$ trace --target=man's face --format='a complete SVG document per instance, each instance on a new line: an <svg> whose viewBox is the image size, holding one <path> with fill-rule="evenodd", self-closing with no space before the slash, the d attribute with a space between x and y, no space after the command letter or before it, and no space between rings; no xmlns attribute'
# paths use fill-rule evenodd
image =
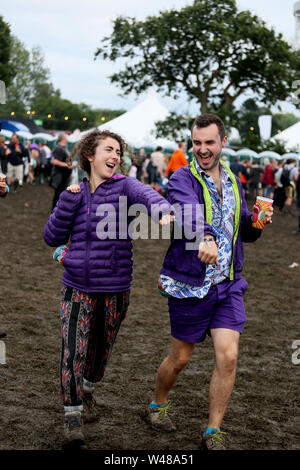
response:
<svg viewBox="0 0 300 470"><path fill-rule="evenodd" d="M212 124L208 126L203 128L194 127L192 134L193 152L201 168L208 173L214 169L219 163L222 149L226 146L227 140L227 136L224 137L223 142L221 139L218 128L216 124Z"/></svg>

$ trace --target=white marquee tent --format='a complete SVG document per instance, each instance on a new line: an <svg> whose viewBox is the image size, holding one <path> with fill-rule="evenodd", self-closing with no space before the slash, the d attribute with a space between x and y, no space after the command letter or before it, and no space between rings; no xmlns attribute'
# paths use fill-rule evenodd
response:
<svg viewBox="0 0 300 470"><path fill-rule="evenodd" d="M299 121L275 136L272 139L276 141L277 140L284 142L288 150L295 150L300 151L300 121Z"/></svg>
<svg viewBox="0 0 300 470"><path fill-rule="evenodd" d="M106 123L99 126L98 129L102 130L106 129L117 133L122 136L127 143L135 148L148 147L154 148L159 145L165 149L174 150L177 146L176 142L161 138L156 138L152 131L155 131L155 122L166 119L169 112L158 100L156 92L152 89L151 89L145 98L141 101L132 109L118 117Z"/></svg>

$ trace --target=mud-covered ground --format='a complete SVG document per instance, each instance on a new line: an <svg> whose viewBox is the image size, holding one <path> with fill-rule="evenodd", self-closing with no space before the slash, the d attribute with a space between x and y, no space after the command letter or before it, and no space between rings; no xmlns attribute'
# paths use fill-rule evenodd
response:
<svg viewBox="0 0 300 470"><path fill-rule="evenodd" d="M62 268L52 260L52 250L43 242L42 231L49 214L53 192L48 186L26 186L0 202L1 219L0 242L0 331L5 331L6 364L0 364L0 449L57 450L62 445L63 416L59 393L59 366L60 344L59 304ZM245 246L246 259L244 275L250 285L244 299L248 318L240 343L240 354L235 388L223 424L223 430L228 433L231 449L248 450L291 450L300 449L300 415L299 411L300 365L293 364L292 357L300 359L300 353L292 349L293 342L300 339L300 266L293 268L288 267L294 262L300 263L300 237L291 233L297 226L297 211L294 207L294 216L274 214L274 225L267 227L261 240L255 244ZM152 398L156 371L169 349L170 342L167 301L156 292L156 281L169 241L136 240L134 244L135 265L130 308L121 329L104 379L98 386L96 396L102 402L100 423L85 425L85 432L91 449L119 450L196 450L208 417L208 388L214 365L214 356L210 337L196 348L189 365L181 374L170 396L174 420L178 426L178 432L172 435L161 435L152 431L145 419L147 405Z"/></svg>

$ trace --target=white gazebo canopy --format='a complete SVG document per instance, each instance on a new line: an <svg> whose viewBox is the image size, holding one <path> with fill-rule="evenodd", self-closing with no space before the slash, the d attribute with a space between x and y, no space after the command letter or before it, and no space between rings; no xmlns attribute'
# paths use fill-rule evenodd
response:
<svg viewBox="0 0 300 470"><path fill-rule="evenodd" d="M280 133L272 137L272 140L277 141L282 141L285 145L289 152L291 150L295 150L300 151L300 121L286 129Z"/></svg>
<svg viewBox="0 0 300 470"><path fill-rule="evenodd" d="M132 109L118 117L106 123L99 126L98 129L102 130L106 129L121 135L129 145L136 148L147 147L155 148L156 146L160 146L164 149L173 149L177 148L176 142L161 138L156 138L154 133L155 127L155 123L158 121L165 120L169 113L168 109L163 106L158 100L156 92L152 89L151 89L145 98L141 101Z"/></svg>

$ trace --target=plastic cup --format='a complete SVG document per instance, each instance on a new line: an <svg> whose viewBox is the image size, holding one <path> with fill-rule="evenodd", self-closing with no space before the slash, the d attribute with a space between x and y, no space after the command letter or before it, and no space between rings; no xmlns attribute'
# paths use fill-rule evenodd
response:
<svg viewBox="0 0 300 470"><path fill-rule="evenodd" d="M0 182L6 182L6 175L2 173L0 173Z"/></svg>
<svg viewBox="0 0 300 470"><path fill-rule="evenodd" d="M252 222L252 226L259 229L264 229L266 222L265 212L267 208L273 205L273 201L272 199L259 196L257 196L253 214Z"/></svg>

